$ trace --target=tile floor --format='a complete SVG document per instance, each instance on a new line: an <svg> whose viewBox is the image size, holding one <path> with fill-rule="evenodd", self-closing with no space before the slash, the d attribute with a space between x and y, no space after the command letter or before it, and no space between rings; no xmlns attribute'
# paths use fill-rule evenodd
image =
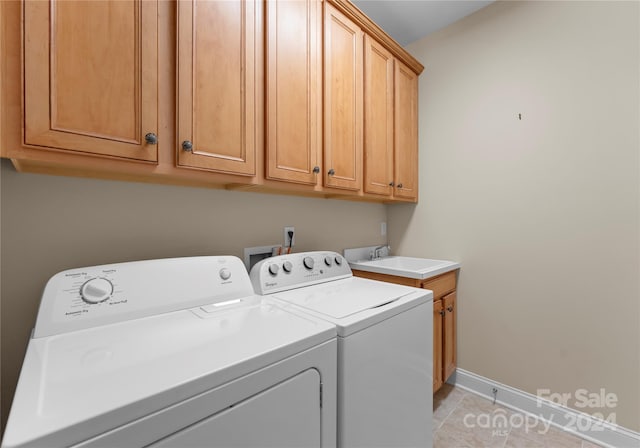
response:
<svg viewBox="0 0 640 448"><path fill-rule="evenodd" d="M524 415L498 405L494 405L487 399L446 384L434 395L434 448L598 448L599 446L552 427L546 429L542 422L536 422L532 419L525 420Z"/></svg>

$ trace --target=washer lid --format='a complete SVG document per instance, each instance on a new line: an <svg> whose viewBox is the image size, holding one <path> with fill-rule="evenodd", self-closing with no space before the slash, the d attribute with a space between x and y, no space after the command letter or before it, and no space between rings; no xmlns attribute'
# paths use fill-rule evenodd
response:
<svg viewBox="0 0 640 448"><path fill-rule="evenodd" d="M349 278L274 294L270 296L286 305L288 309L296 309L333 323L336 327L338 336L345 337L364 329L398 314L422 305L430 304L433 297L432 291L355 277ZM432 320L432 312L430 307L424 317ZM425 313L427 306L420 312Z"/></svg>
<svg viewBox="0 0 640 448"><path fill-rule="evenodd" d="M376 308L388 303L393 302L413 292L411 288L388 283L369 281L364 281L358 278L351 278L274 294L274 297L335 319L342 319L372 308Z"/></svg>
<svg viewBox="0 0 640 448"><path fill-rule="evenodd" d="M26 355L3 442L3 447L28 446L66 446L73 445L110 430L301 352L335 337L337 329L329 323L283 310L281 306L253 296L231 304L229 309L208 307L180 311L47 337L31 339Z"/></svg>

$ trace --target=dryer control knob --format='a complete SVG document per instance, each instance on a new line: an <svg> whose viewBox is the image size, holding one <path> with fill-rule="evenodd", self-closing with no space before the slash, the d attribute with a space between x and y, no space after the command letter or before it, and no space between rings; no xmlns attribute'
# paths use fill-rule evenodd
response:
<svg viewBox="0 0 640 448"><path fill-rule="evenodd" d="M271 264L268 269L269 273L274 276L277 275L277 274L279 270L279 266L275 264Z"/></svg>
<svg viewBox="0 0 640 448"><path fill-rule="evenodd" d="M314 265L314 261L312 257L306 257L303 259L303 263L306 269L310 270L313 269Z"/></svg>
<svg viewBox="0 0 640 448"><path fill-rule="evenodd" d="M325 264L329 267L332 266L333 262L333 261L332 257L328 256L326 256L324 260Z"/></svg>
<svg viewBox="0 0 640 448"><path fill-rule="evenodd" d="M283 264L283 270L288 273L290 273L292 270L293 266L291 262L287 261L286 260Z"/></svg>
<svg viewBox="0 0 640 448"><path fill-rule="evenodd" d="M340 266L342 263L342 258L339 256L337 256L336 255L335 260L336 265Z"/></svg>
<svg viewBox="0 0 640 448"><path fill-rule="evenodd" d="M231 276L231 272L230 270L226 268L222 268L219 272L219 275L222 280L228 280Z"/></svg>
<svg viewBox="0 0 640 448"><path fill-rule="evenodd" d="M92 278L84 283L80 289L80 295L84 301L90 304L94 304L102 302L108 299L113 294L113 285L109 280L102 278Z"/></svg>

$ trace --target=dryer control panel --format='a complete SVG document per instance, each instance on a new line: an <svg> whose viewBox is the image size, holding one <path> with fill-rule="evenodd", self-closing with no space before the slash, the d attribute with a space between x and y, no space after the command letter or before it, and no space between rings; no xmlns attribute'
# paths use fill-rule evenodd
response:
<svg viewBox="0 0 640 448"><path fill-rule="evenodd" d="M316 251L282 255L265 259L253 266L250 276L255 292L264 295L315 284L351 277L352 272L347 261L339 253L327 251Z"/></svg>
<svg viewBox="0 0 640 448"><path fill-rule="evenodd" d="M223 302L254 295L253 289L245 267L239 258L231 256L204 256L140 261L97 266L67 270L54 275L46 285L41 302L33 337L41 337L184 309Z"/></svg>

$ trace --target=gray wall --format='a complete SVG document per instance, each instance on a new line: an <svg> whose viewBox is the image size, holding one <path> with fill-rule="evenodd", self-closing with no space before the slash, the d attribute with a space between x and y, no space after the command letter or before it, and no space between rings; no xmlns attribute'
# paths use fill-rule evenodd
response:
<svg viewBox="0 0 640 448"><path fill-rule="evenodd" d="M293 225L296 229L296 251L319 250L341 250L346 247L380 244L387 238L380 236L380 222L387 220L385 205L378 204L217 190L17 173L9 161L3 159L1 171L1 374L3 423L7 417L30 332L34 324L41 293L46 281L55 273L69 268L124 261L169 257L228 254L243 257L243 248L283 242L283 225Z"/></svg>
<svg viewBox="0 0 640 448"><path fill-rule="evenodd" d="M391 246L403 254L458 260L462 263L459 294L458 351L459 367L534 394L541 388L573 395L581 388L618 394L618 406L611 409L582 408L585 412L615 413L619 424L640 431L640 226L639 123L640 11L638 2L499 2L407 48L427 67L420 78L420 204L389 206L389 226Z"/></svg>

